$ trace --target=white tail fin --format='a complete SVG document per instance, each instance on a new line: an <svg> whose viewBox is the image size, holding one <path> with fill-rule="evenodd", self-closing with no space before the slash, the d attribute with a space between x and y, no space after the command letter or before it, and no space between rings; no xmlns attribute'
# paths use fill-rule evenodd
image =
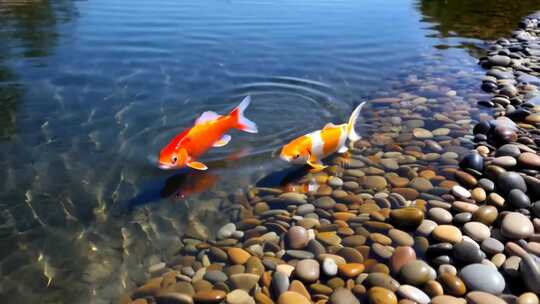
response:
<svg viewBox="0 0 540 304"><path fill-rule="evenodd" d="M247 95L242 101L231 113L230 115L236 118L237 120L237 128L246 132L251 133L257 133L258 131L257 126L255 123L244 116L244 112L245 110L249 105L251 101L251 97Z"/></svg>
<svg viewBox="0 0 540 304"><path fill-rule="evenodd" d="M357 121L362 108L364 106L365 102L363 102L359 105L358 105L352 113L349 119L347 127L348 127L348 139L352 142L358 141L358 140L362 138L356 133L355 128L356 121Z"/></svg>

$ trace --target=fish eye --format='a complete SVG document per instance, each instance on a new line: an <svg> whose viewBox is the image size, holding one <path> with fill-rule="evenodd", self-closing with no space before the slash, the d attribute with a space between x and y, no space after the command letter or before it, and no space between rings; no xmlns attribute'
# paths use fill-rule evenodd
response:
<svg viewBox="0 0 540 304"><path fill-rule="evenodd" d="M295 157L295 158L299 158L300 156L300 154L296 154Z"/></svg>
<svg viewBox="0 0 540 304"><path fill-rule="evenodd" d="M172 163L176 163L177 161L177 156L173 156L172 159Z"/></svg>

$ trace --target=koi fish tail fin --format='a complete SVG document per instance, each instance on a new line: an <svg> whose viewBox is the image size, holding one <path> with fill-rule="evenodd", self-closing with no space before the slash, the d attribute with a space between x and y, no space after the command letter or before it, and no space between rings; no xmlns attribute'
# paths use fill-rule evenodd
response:
<svg viewBox="0 0 540 304"><path fill-rule="evenodd" d="M237 125L235 126L236 128L249 133L258 133L257 125L252 121L245 117L244 114L245 109L249 106L251 100L251 96L246 96L242 101L232 112L231 110L230 116L236 120Z"/></svg>
<svg viewBox="0 0 540 304"><path fill-rule="evenodd" d="M358 105L352 113L349 119L347 127L348 133L348 139L352 142L358 141L362 137L355 132L355 126L360 114L361 110L365 103L366 102L363 102L359 105Z"/></svg>

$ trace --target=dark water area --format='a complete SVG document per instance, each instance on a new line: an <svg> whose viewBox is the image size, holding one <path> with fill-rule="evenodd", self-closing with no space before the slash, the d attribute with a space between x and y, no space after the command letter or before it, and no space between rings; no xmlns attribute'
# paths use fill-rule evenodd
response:
<svg viewBox="0 0 540 304"><path fill-rule="evenodd" d="M146 279L146 267L174 255L181 246L179 235L214 234L217 227L229 221L232 197L250 185L274 183L289 166L276 159L275 152L289 139L323 126L327 122L341 123L359 101L423 88L422 78L450 79L446 90L479 90L480 67L475 63L484 41L509 34L523 16L540 8L536 1L347 1L174 1L148 1L99 0L93 1L0 1L0 181L0 295L18 303L108 303L124 290ZM225 147L211 150L202 160L212 169L205 174L184 170L176 172L159 170L154 163L157 152L172 137L191 125L201 111L229 112L247 94L254 99L246 115L258 124L260 132L256 135L232 131L233 140Z"/></svg>

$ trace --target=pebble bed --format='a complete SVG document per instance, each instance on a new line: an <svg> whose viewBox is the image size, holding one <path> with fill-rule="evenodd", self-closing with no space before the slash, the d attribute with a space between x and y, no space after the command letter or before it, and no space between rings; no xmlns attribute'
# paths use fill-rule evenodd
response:
<svg viewBox="0 0 540 304"><path fill-rule="evenodd" d="M450 89L436 98L407 93L370 100L363 116L365 120L364 138L348 153L332 159L329 167L321 172L308 174L293 184L278 188L254 187L234 198L239 210L234 221L223 226L214 235L191 233L182 238L183 247L173 259L152 265L148 270L152 278L120 298L120 303L228 303L232 304L267 303L322 303L351 304L365 302L376 304L416 303L423 304L506 303L539 304L540 285L540 95L537 91L540 82L540 13L524 18L511 39L500 39L489 46L488 55L479 62L488 71L482 81L482 88L491 97L472 105ZM489 115L479 109L490 108Z"/></svg>

